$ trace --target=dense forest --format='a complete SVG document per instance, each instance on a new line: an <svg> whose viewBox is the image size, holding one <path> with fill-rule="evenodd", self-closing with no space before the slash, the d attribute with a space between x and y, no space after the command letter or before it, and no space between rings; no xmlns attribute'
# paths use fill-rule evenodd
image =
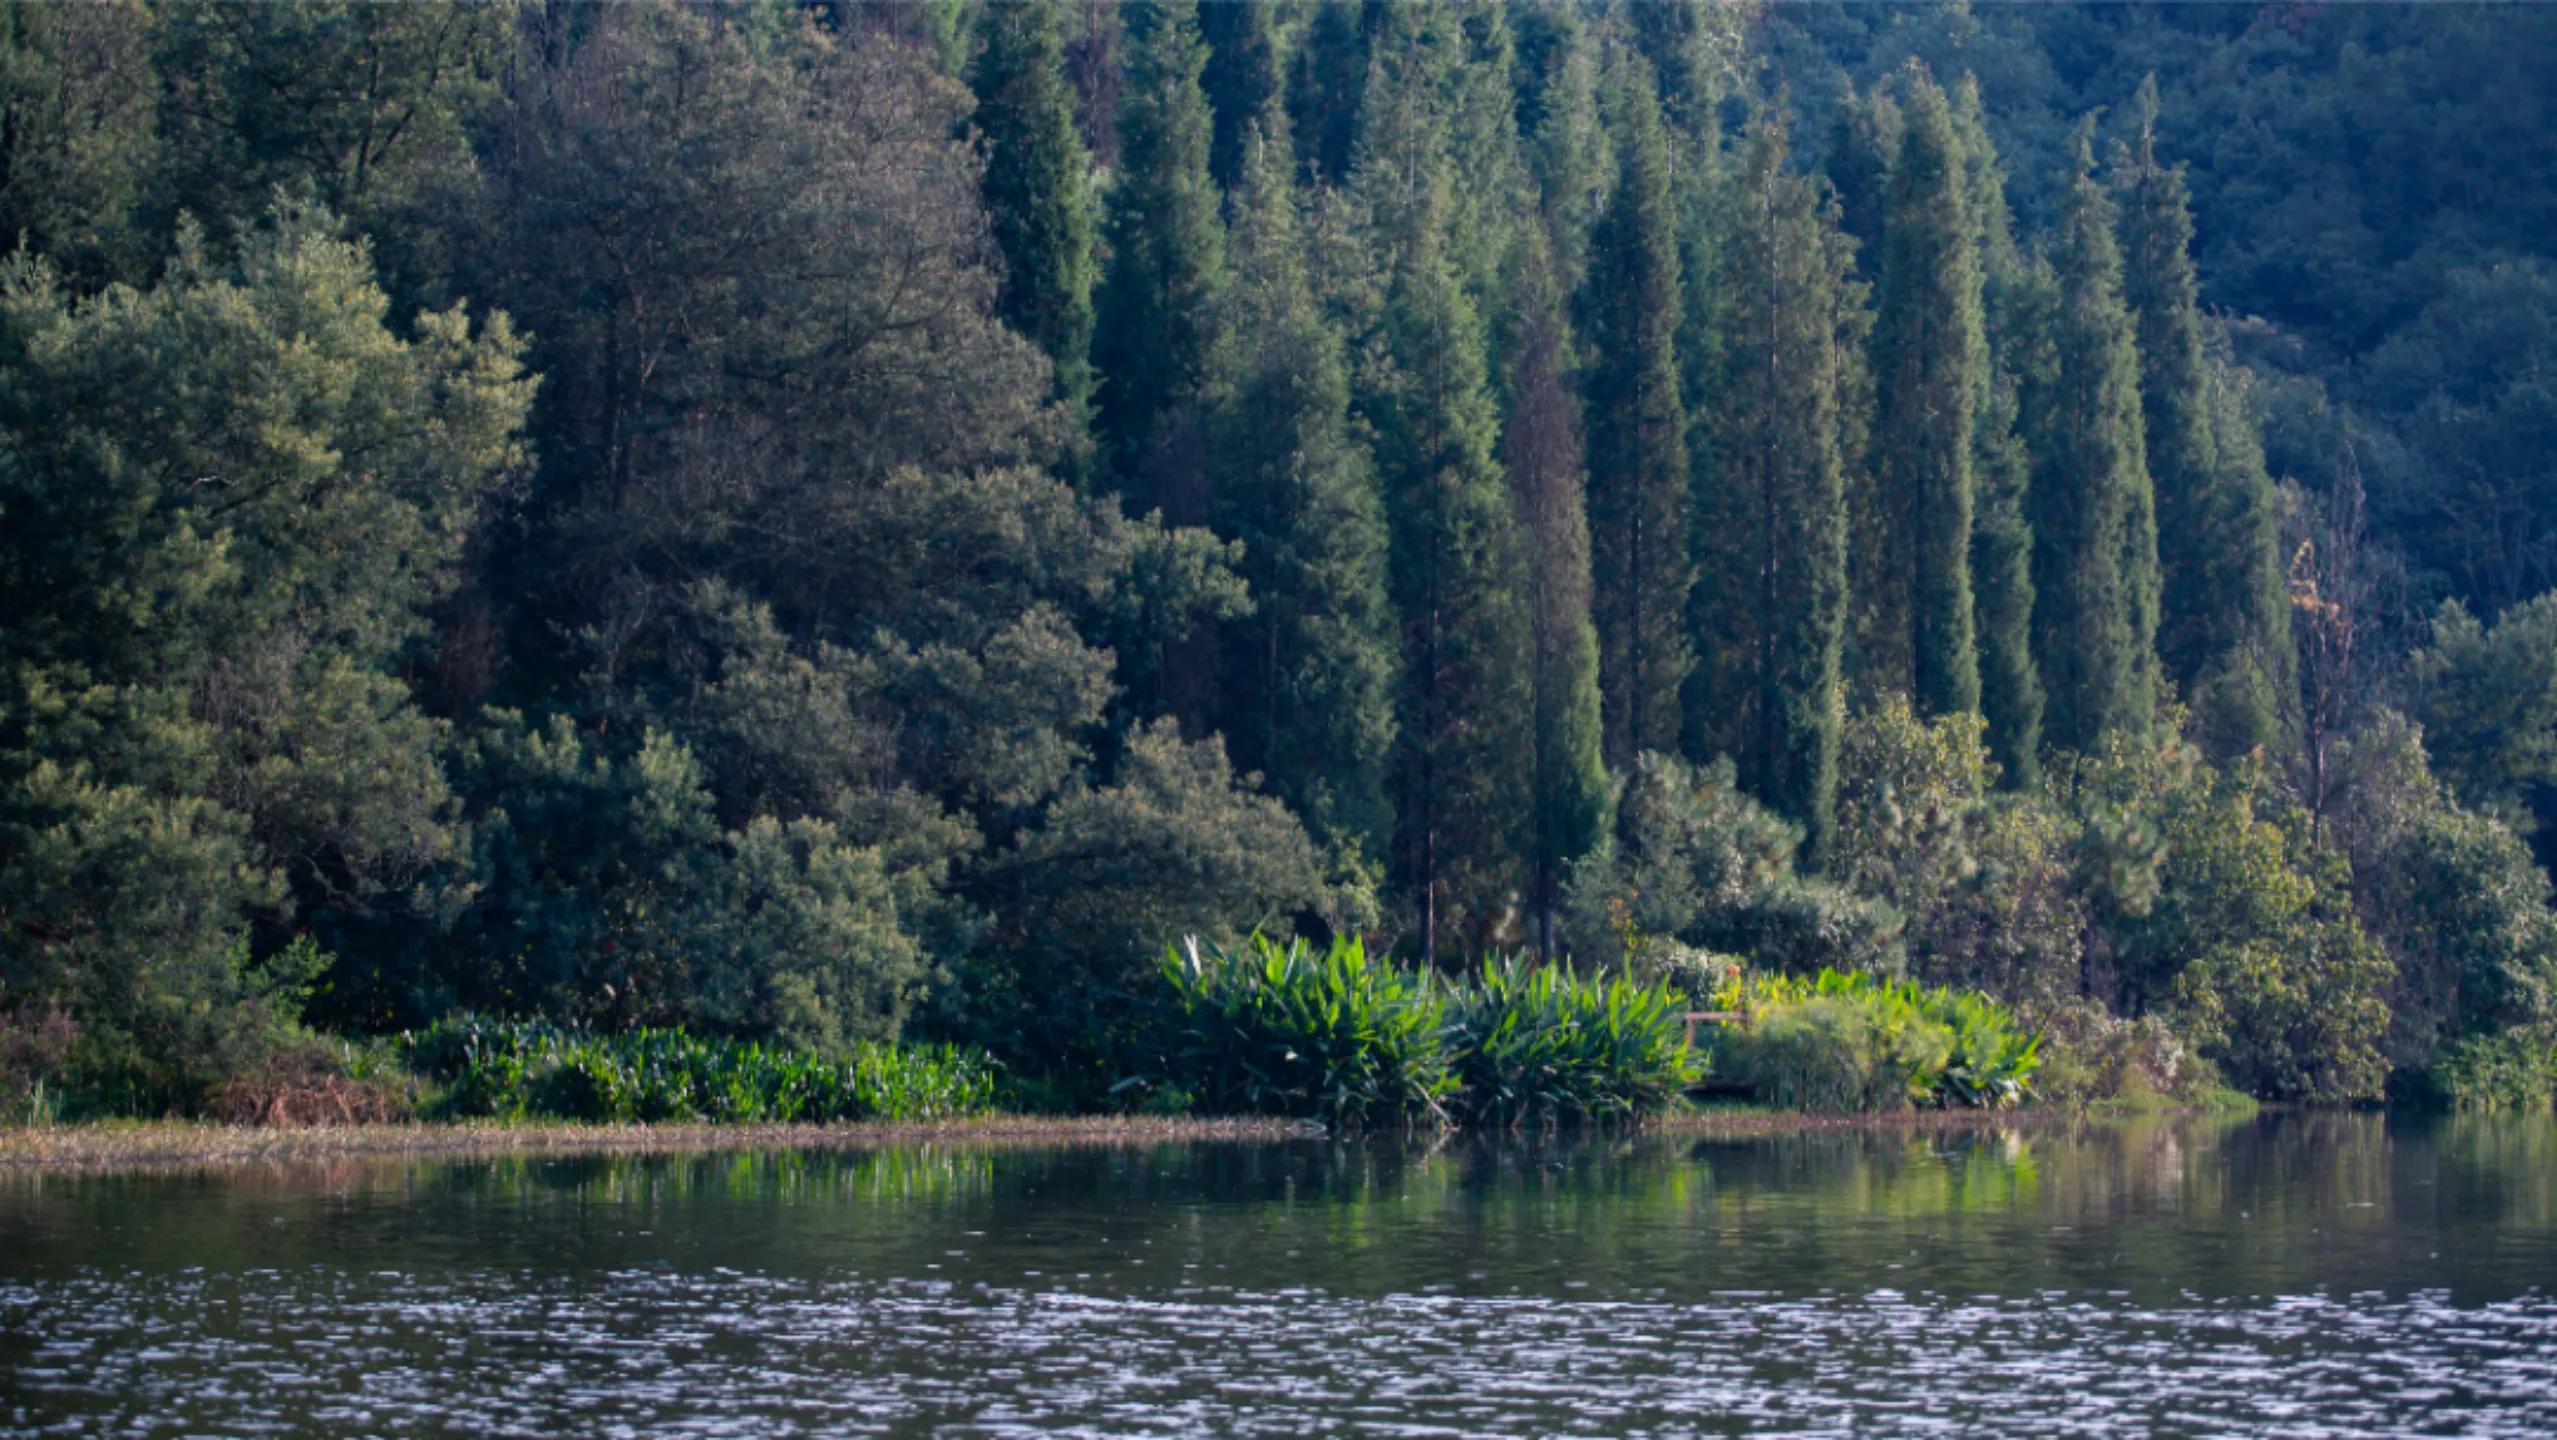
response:
<svg viewBox="0 0 2557 1440"><path fill-rule="evenodd" d="M1571 0L375 5L8 1L0 21L0 869L0 1071L175 1110L304 1031L375 1036L465 1012L837 1047L900 1036L975 1043L1077 1103L1107 1103L1116 1019L1182 936L1343 935L1440 970L1519 950L1669 977L1855 970L1988 991L2093 1067L2198 1068L2273 1098L2535 1100L2557 1084L2557 470L2557 8L2304 4L1986 7Z"/></svg>

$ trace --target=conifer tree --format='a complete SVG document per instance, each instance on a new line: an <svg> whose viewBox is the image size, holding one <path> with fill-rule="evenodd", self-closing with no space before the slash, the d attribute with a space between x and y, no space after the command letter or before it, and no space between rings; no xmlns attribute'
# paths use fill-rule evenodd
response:
<svg viewBox="0 0 2557 1440"><path fill-rule="evenodd" d="M1555 954L1555 919L1562 877L1599 837L1609 802L1608 778L1601 751L1602 728L1596 635L1592 620L1591 544L1584 500L1584 460L1564 288L1540 229L1531 228L1522 256L1520 345L1503 448L1526 555L1535 726L1529 897L1541 953Z"/></svg>
<svg viewBox="0 0 2557 1440"><path fill-rule="evenodd" d="M1428 17L1445 38L1436 42L1451 54L1444 79L1450 135L1450 252L1493 339L1488 359L1495 392L1505 394L1508 365L1516 351L1517 306L1507 288L1521 272L1518 250L1534 217L1535 196L1518 125L1515 41L1501 0L1415 0L1397 7L1405 19Z"/></svg>
<svg viewBox="0 0 2557 1440"><path fill-rule="evenodd" d="M1837 112L1823 169L1838 193L1843 230L1858 241L1861 266L1870 275L1880 264L1896 166L1904 144L1905 119L1890 90L1879 84L1859 94L1850 86Z"/></svg>
<svg viewBox="0 0 2557 1440"><path fill-rule="evenodd" d="M1206 56L1191 0L1142 0L1126 9L1129 57L1121 118L1121 167L1111 206L1111 263L1103 296L1099 342L1101 430L1112 464L1139 507L1159 506L1177 523L1196 522L1204 506L1186 478L1197 469L1183 432L1193 427L1212 342L1210 323L1225 275L1219 193L1208 170L1214 125L1200 82Z"/></svg>
<svg viewBox="0 0 2557 1440"><path fill-rule="evenodd" d="M1576 294L1584 278L1589 244L1611 188L1615 168L1610 139L1601 111L1598 63L1588 27L1575 9L1557 6L1536 10L1548 33L1540 58L1528 155L1550 237L1553 261L1566 294Z"/></svg>
<svg viewBox="0 0 2557 1440"><path fill-rule="evenodd" d="M1520 759L1532 750L1527 578L1506 478L1496 456L1498 417L1486 378L1483 328L1448 254L1447 138L1430 57L1409 48L1381 47L1368 91L1355 187L1375 223L1375 246L1389 268L1377 348L1385 362L1368 395L1391 528L1391 585L1404 636L1396 786L1401 874L1417 897L1423 962L1435 963L1443 939L1478 946L1497 941L1518 888L1521 830L1530 810Z"/></svg>
<svg viewBox="0 0 2557 1440"><path fill-rule="evenodd" d="M988 156L980 185L994 239L1006 262L999 309L1006 322L1041 348L1053 363L1056 393L1079 413L1090 399L1096 221L1087 157L1081 140L1054 0L992 6L983 18L984 43L971 75Z"/></svg>
<svg viewBox="0 0 2557 1440"><path fill-rule="evenodd" d="M1241 183L1250 133L1281 93L1281 76L1272 25L1273 6L1261 0L1231 0L1203 5L1199 11L1203 35L1210 50L1201 82L1214 116L1210 171L1220 187L1230 191Z"/></svg>
<svg viewBox="0 0 2557 1440"><path fill-rule="evenodd" d="M2157 646L2165 671L2187 694L2210 749L2226 755L2270 744L2280 738L2281 688L2288 674L2288 618L2271 484L2238 375L2213 362L2205 345L2195 269L2190 256L2193 222L2182 169L2163 165L2156 155L2157 84L2152 74L2139 91L2135 139L2121 157L2119 180L2125 299L2136 317L2146 435L2159 532L2173 539L2159 551L2163 593Z"/></svg>
<svg viewBox="0 0 2557 1440"><path fill-rule="evenodd" d="M1884 594L1871 611L1882 621L1859 649L1868 675L1885 689L1906 689L1921 715L1975 712L1981 703L1970 560L1974 510L1974 431L1988 383L1977 223L1970 214L1965 161L1945 94L1922 70L1910 76L1901 144L1889 177L1879 300L1873 350L1879 408L1877 549L1857 564L1858 586Z"/></svg>
<svg viewBox="0 0 2557 1440"><path fill-rule="evenodd" d="M2090 141L2081 130L2077 160L2047 275L2036 282L2047 291L2047 358L2027 400L2035 470L2030 513L2035 539L2037 665L2047 691L2048 739L2062 748L2088 752L2110 732L2146 733L2155 703L2156 532L2146 462L2133 321L2123 301L2112 204L2094 177Z"/></svg>
<svg viewBox="0 0 2557 1440"><path fill-rule="evenodd" d="M2023 269L1997 154L1988 135L1976 80L1966 74L1953 90L1953 123L1963 146L1970 218L1975 226L1984 284L1984 315L1990 360L1974 428L1975 499L1972 558L1982 708L1990 750L2007 785L2028 790L2039 781L2044 697L2033 654L2032 534L2027 512L2032 466L2021 431L2018 371L2029 348L2016 320L2014 294L2022 283Z"/></svg>
<svg viewBox="0 0 2557 1440"><path fill-rule="evenodd" d="M1367 0L1316 0L1292 55L1287 82L1289 115L1303 173L1315 183L1338 184L1349 178L1361 129L1362 107L1369 66L1369 23L1374 6Z"/></svg>
<svg viewBox="0 0 2557 1440"><path fill-rule="evenodd" d="M1804 828L1810 863L1822 863L1833 831L1841 709L1839 686L1847 596L1845 468L1841 451L1841 317L1851 263L1846 245L1822 210L1813 181L1785 171L1786 138L1780 111L1759 114L1748 150L1723 202L1729 219L1720 268L1722 358L1710 401L1716 465L1704 525L1711 588L1699 640L1713 655L1713 688L1724 700L1712 735L1735 755L1752 790Z"/></svg>
<svg viewBox="0 0 2557 1440"><path fill-rule="evenodd" d="M1693 662L1685 627L1693 575L1687 502L1689 478L1676 340L1683 309L1669 143L1645 65L1632 58L1616 78L1611 97L1620 170L1610 205L1595 237L1584 308L1594 362L1588 381L1590 483L1588 497L1608 760L1626 770L1645 749L1675 749L1680 732L1682 690Z"/></svg>
<svg viewBox="0 0 2557 1440"><path fill-rule="evenodd" d="M1248 138L1232 236L1237 283L1227 290L1209 438L1217 533L1243 541L1245 576L1255 599L1253 614L1229 628L1222 726L1237 766L1265 772L1271 788L1307 820L1318 839L1382 860L1391 838L1392 814L1386 787L1394 734L1395 624L1386 592L1387 526L1372 458L1351 428L1349 379L1342 341L1317 306L1305 258L1284 117L1274 105Z"/></svg>
<svg viewBox="0 0 2557 1440"><path fill-rule="evenodd" d="M2178 541L2161 555L2165 594L2157 642L2167 675L2189 688L2206 660L2220 607L2220 565L2205 541L2217 468L2211 430L2210 384L2203 340L2196 273L2189 252L2194 227L2182 171L2160 165L2155 152L2156 82L2153 74L2142 85L2136 112L2137 134L2117 165L2123 300L2134 316L2147 454L2159 527Z"/></svg>

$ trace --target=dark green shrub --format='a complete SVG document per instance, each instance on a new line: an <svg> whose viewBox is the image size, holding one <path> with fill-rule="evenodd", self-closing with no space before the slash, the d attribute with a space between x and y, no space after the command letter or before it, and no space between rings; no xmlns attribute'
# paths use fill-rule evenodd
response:
<svg viewBox="0 0 2557 1440"><path fill-rule="evenodd" d="M1488 959L1478 977L1457 993L1455 1034L1462 1110L1473 1121L1512 1127L1533 1119L1632 1117L1664 1110L1703 1073L1687 1044L1684 1020L1689 1001L1663 979L1641 984L1613 972L1582 975L1566 967L1511 957Z"/></svg>
<svg viewBox="0 0 2557 1440"><path fill-rule="evenodd" d="M1168 955L1162 970L1171 995L1152 1081L1186 1087L1209 1112L1298 1115L1348 1127L1447 1122L1449 1101L1457 1088L1449 995L1444 985L1368 955L1358 938L1338 939L1319 952L1300 940L1282 945L1258 935L1234 948L1193 941Z"/></svg>

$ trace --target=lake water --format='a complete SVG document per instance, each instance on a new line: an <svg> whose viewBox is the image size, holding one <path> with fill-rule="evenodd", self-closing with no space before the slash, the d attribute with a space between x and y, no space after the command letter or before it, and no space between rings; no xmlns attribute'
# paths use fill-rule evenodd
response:
<svg viewBox="0 0 2557 1440"><path fill-rule="evenodd" d="M1668 1436L1687 1435L2557 1435L2557 1124L2545 1116L2420 1121L2321 1115L1957 1135L1833 1134L1727 1143L1661 1135L1568 1143L1222 1144L1115 1149L917 1147L868 1153L322 1164L141 1175L0 1174L0 1434Z"/></svg>

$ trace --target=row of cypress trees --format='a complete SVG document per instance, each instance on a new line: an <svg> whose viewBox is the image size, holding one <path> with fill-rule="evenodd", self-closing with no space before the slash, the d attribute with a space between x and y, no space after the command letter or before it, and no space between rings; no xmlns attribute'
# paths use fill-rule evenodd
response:
<svg viewBox="0 0 2557 1440"><path fill-rule="evenodd" d="M1239 543L1252 613L1169 646L1146 694L1197 732L1215 731L1341 855L1381 860L1415 902L1421 953L1502 942L1529 925L1548 946L1562 873L1605 831L1610 779L1648 750L1731 755L1750 790L1799 824L1813 866L1829 845L1844 706L1896 691L1928 714L1980 711L2010 784L2034 784L2041 753L2147 731L2170 684L2223 753L2277 740L2291 677L2273 499L2239 371L2211 350L2197 297L2185 183L2154 151L2155 87L2143 90L2133 140L2101 175L2087 127L2059 222L2032 253L2017 241L1976 88L1912 70L1848 106L1824 176L1795 165L1781 96L1728 107L1748 118L1726 139L1714 8L1683 3L1591 8L1468 0L1321 4L1283 29L1271 6L1152 0L1127 7L1118 165L1103 196L1083 148L1055 5L989 6L973 71L1006 316L1054 360L1057 397L1088 433L1086 482Z"/></svg>

